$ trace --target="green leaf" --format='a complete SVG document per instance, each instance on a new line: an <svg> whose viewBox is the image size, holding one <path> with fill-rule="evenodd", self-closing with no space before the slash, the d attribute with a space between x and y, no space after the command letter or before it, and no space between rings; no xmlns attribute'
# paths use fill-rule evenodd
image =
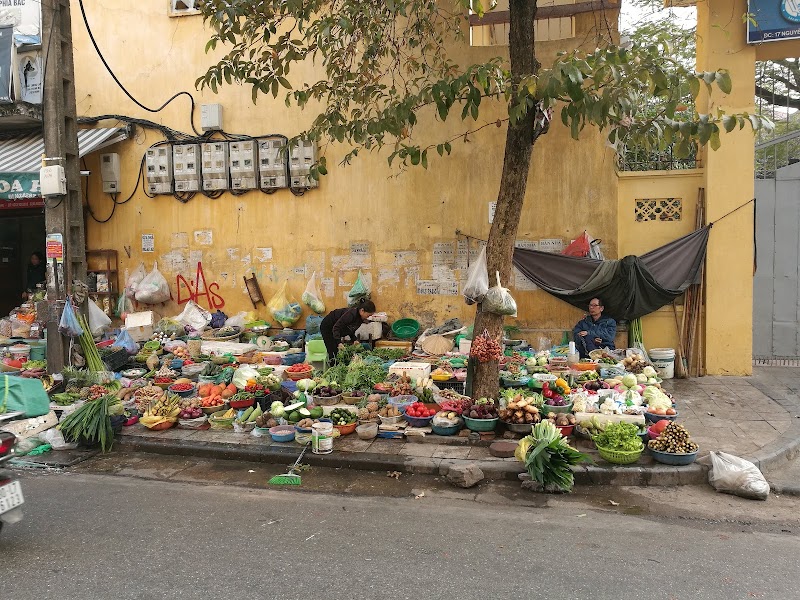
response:
<svg viewBox="0 0 800 600"><path fill-rule="evenodd" d="M736 118L732 116L728 115L724 115L722 119L723 126L725 131L729 133L735 129L737 122Z"/></svg>
<svg viewBox="0 0 800 600"><path fill-rule="evenodd" d="M572 117L570 128L571 137L576 140L580 139L579 138L580 125L580 121L578 117Z"/></svg>
<svg viewBox="0 0 800 600"><path fill-rule="evenodd" d="M732 90L732 83L730 75L727 71L718 71L715 76L716 83L721 91L726 94L730 94Z"/></svg>
<svg viewBox="0 0 800 600"><path fill-rule="evenodd" d="M283 87L287 89L291 89L291 85L288 80L283 77L277 77L278 81Z"/></svg>
<svg viewBox="0 0 800 600"><path fill-rule="evenodd" d="M717 128L712 134L710 140L710 146L713 151L717 151L721 146L721 142L720 138L719 129Z"/></svg>
<svg viewBox="0 0 800 600"><path fill-rule="evenodd" d="M689 82L690 92L693 99L697 99L700 91L700 80L695 77L690 77Z"/></svg>

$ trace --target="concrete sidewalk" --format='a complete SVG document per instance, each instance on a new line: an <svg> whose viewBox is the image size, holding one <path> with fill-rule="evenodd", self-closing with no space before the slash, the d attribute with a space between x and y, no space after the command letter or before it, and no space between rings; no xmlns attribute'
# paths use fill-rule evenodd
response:
<svg viewBox="0 0 800 600"><path fill-rule="evenodd" d="M700 446L702 455L711 450L721 450L750 459L766 471L781 469L795 456L800 442L800 368L776 367L756 367L752 377L708 377L689 380L675 380L668 383L677 400L679 419ZM373 441L363 441L352 435L335 440L333 453L328 455L305 454L304 462L316 466L368 470L381 470L446 475L450 467L475 463L489 479L517 479L525 468L513 458L496 458L489 453L489 440L473 441L467 438L431 436L419 441L377 439ZM287 464L292 463L301 450L297 443L274 443L270 439L224 431L197 431L178 429L153 432L138 424L124 429L114 447L119 450ZM683 467L672 467L653 462L646 452L636 464L627 466L612 465L598 458L589 441L574 439L575 445L592 456L594 463L576 468L576 485L677 485L698 484L706 481L706 468L696 464Z"/></svg>

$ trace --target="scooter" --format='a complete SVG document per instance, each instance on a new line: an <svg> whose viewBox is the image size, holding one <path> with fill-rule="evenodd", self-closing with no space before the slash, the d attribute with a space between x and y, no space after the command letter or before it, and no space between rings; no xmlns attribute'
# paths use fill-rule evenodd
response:
<svg viewBox="0 0 800 600"><path fill-rule="evenodd" d="M3 464L14 456L14 447L16 443L16 437L13 433L0 429L0 531L4 524L14 524L23 518L22 508L24 501L20 482L12 478L11 473L1 468ZM0 427L7 421L24 417L24 413L18 412L0 413Z"/></svg>

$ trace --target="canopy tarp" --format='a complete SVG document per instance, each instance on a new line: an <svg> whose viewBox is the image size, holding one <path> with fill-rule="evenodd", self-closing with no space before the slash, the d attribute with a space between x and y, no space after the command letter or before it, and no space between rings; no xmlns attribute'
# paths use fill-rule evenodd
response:
<svg viewBox="0 0 800 600"><path fill-rule="evenodd" d="M705 256L710 226L706 226L663 246L637 257L632 255L616 260L601 260L568 256L518 248L514 250L513 263L525 276L545 291L577 307L584 309L593 297L603 298L605 314L619 320L631 320L652 312L670 303L694 283L698 283Z"/></svg>

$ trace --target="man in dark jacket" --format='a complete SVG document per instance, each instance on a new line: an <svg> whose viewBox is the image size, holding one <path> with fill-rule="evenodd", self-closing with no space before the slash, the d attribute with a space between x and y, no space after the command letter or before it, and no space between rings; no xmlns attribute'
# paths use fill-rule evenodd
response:
<svg viewBox="0 0 800 600"><path fill-rule="evenodd" d="M364 300L354 307L336 309L329 313L322 321L320 325L320 331L327 350L329 360L332 364L343 339L355 340L355 334L361 325L366 322L375 313L375 304L369 300Z"/></svg>
<svg viewBox="0 0 800 600"><path fill-rule="evenodd" d="M604 308L601 298L591 298L589 305L589 314L579 321L573 329L574 340L581 358L587 358L591 350L606 348L615 349L614 341L616 334L616 321L610 317L604 317L602 313Z"/></svg>

